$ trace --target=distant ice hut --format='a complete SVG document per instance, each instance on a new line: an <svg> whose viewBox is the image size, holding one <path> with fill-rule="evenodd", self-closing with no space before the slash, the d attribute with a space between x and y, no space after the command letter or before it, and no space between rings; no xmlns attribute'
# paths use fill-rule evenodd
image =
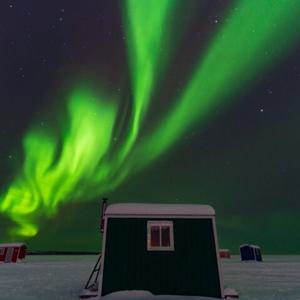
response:
<svg viewBox="0 0 300 300"><path fill-rule="evenodd" d="M262 261L262 258L261 251L260 247L256 245L244 244L240 246L241 261L246 261L253 260L258 261Z"/></svg>
<svg viewBox="0 0 300 300"><path fill-rule="evenodd" d="M26 244L22 243L8 243L4 244L0 244L0 262L10 263L11 262L16 262L24 259L26 255L26 251L27 249Z"/></svg>
<svg viewBox="0 0 300 300"><path fill-rule="evenodd" d="M231 254L229 249L220 249L219 252L220 258L224 258L229 259L231 258Z"/></svg>
<svg viewBox="0 0 300 300"><path fill-rule="evenodd" d="M149 204L114 204L107 207L104 214L104 233L102 247L102 259L99 284L99 297L118 291L144 290L159 295L180 295L203 296L219 298L227 297L227 293L224 289L220 267L219 253L215 221L215 213L212 207L205 205ZM238 296L234 290L232 296Z"/></svg>

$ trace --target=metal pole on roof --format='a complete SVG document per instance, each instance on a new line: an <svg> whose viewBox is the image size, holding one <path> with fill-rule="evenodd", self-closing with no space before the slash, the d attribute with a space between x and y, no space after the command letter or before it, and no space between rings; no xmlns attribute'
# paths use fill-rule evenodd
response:
<svg viewBox="0 0 300 300"><path fill-rule="evenodd" d="M108 198L107 200L107 198L103 198L102 201L102 206L101 210L102 208L101 219L100 230L102 234L104 231L104 215L107 205Z"/></svg>

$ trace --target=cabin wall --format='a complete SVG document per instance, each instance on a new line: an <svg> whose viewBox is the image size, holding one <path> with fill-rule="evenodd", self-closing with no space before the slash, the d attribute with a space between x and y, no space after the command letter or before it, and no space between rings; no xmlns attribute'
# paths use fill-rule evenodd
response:
<svg viewBox="0 0 300 300"><path fill-rule="evenodd" d="M115 291L124 290L147 290L155 294L192 295L197 295L221 298L221 291L213 229L212 219L187 219L153 218L149 219L143 218L108 218L107 223L105 254L104 267L103 271L102 296ZM147 220L168 220L173 221L175 251L147 251Z"/></svg>
<svg viewBox="0 0 300 300"><path fill-rule="evenodd" d="M1 247L0 250L0 263L1 261L4 262L6 256L6 252L7 248L3 247Z"/></svg>
<svg viewBox="0 0 300 300"><path fill-rule="evenodd" d="M26 254L26 246L24 245L20 247L19 256L18 254L18 259L20 259L20 260L25 258Z"/></svg>
<svg viewBox="0 0 300 300"><path fill-rule="evenodd" d="M255 260L255 253L253 247L249 246L245 246L240 248L241 258L242 261Z"/></svg>

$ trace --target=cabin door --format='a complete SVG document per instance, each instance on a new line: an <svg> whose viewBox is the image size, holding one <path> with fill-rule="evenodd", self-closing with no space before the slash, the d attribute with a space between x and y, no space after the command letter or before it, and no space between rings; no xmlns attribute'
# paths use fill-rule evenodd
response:
<svg viewBox="0 0 300 300"><path fill-rule="evenodd" d="M5 258L5 262L10 262L12 261L13 251L14 253L14 248L10 247L8 248L7 249L7 250Z"/></svg>

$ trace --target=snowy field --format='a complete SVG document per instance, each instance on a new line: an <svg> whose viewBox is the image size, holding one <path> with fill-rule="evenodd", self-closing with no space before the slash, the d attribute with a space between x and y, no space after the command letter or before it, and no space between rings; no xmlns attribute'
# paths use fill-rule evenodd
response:
<svg viewBox="0 0 300 300"><path fill-rule="evenodd" d="M78 295L81 291L97 258L96 256L27 256L26 261L22 263L12 264L0 264L0 300L67 300L78 299ZM239 293L241 300L300 300L300 256L264 256L264 262L260 263L243 263L239 261L239 257L236 256L231 259L222 261L225 286L236 289ZM129 299L134 299L161 300L165 299L172 300L184 300L209 299L200 297L164 296L152 296L146 293L142 294L136 293L136 295L131 295ZM123 295L115 294L116 295L103 297L105 300L124 299Z"/></svg>

